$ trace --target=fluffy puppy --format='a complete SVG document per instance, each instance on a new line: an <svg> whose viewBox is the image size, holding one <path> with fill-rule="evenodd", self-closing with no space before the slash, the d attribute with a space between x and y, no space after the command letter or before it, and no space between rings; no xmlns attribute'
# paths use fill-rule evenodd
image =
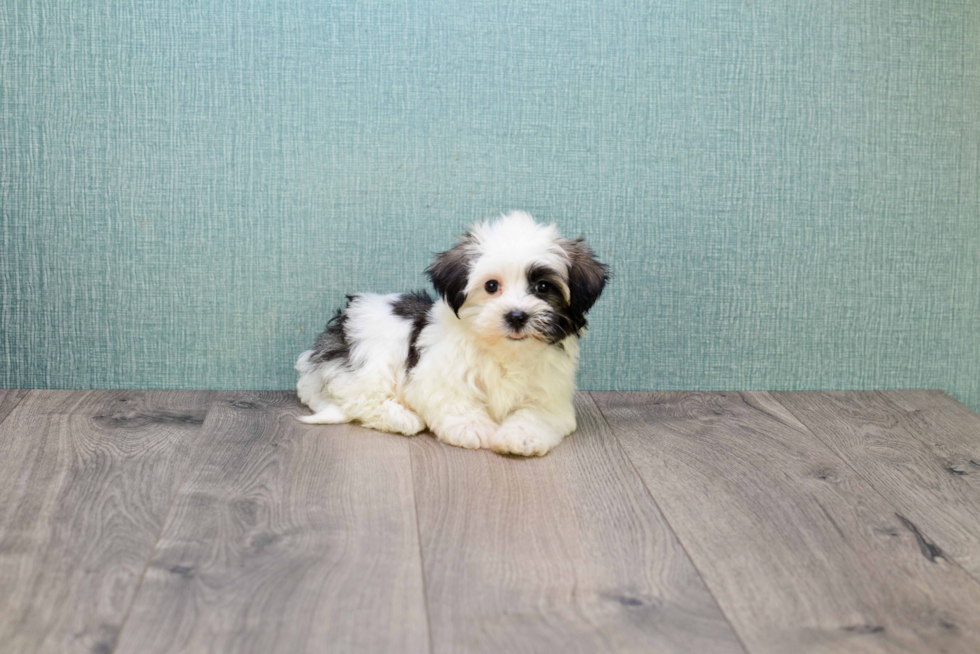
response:
<svg viewBox="0 0 980 654"><path fill-rule="evenodd" d="M492 222L477 223L452 249L438 255L427 272L440 298L434 301L425 293L379 295L365 293L348 296L348 305L330 321L312 349L303 353L297 362L299 398L315 412L301 420L315 424L355 421L375 429L412 436L427 427L443 442L467 448L488 448L499 452L529 456L546 454L577 427L573 403L580 340L587 326L586 315L600 295L608 279L607 267L598 261L583 239L565 240L553 225L538 225L528 213L514 211Z"/></svg>

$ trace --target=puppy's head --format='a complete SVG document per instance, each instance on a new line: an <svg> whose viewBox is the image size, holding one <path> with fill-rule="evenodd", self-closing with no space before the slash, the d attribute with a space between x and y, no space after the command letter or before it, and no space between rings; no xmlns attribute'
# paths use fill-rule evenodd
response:
<svg viewBox="0 0 980 654"><path fill-rule="evenodd" d="M512 212L492 222L481 223L462 236L455 247L438 255L434 263L426 271L437 291L460 319L480 338L492 344L503 341L554 344L571 335L579 335L587 324L586 315L601 293L608 279L608 268L598 261L583 239L568 240L562 237L554 225L540 225L524 212Z"/></svg>

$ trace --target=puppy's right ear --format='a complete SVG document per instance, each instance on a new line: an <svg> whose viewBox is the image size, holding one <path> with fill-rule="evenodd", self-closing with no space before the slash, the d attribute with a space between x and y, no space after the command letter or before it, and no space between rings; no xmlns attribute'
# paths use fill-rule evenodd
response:
<svg viewBox="0 0 980 654"><path fill-rule="evenodd" d="M466 298L465 291L472 259L471 247L473 239L472 234L466 233L461 238L459 243L450 250L437 254L435 262L427 268L426 272L439 295L448 303L458 318L458 312Z"/></svg>

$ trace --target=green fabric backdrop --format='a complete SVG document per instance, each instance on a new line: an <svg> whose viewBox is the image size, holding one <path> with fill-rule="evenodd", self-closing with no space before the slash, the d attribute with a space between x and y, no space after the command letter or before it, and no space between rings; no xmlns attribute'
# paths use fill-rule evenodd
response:
<svg viewBox="0 0 980 654"><path fill-rule="evenodd" d="M819 2L581 0L536 2L318 2L313 0L84 2L6 0L0 8L0 385L11 387L143 387L288 388L295 382L291 365L349 290L395 291L426 286L421 270L467 223L509 208L521 208L591 240L616 278L595 310L579 381L587 389L777 389L937 387L980 409L980 3L911 0Z"/></svg>

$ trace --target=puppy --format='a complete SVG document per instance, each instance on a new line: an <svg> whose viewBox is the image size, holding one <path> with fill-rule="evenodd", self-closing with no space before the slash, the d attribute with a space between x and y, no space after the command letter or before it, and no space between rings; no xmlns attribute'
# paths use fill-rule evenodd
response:
<svg viewBox="0 0 980 654"><path fill-rule="evenodd" d="M363 426L412 436L428 427L442 442L466 448L485 448L518 455L544 455L577 427L573 401L580 340L587 327L586 315L600 295L608 279L608 268L597 260L583 239L565 240L553 225L538 225L528 213L514 211L492 222L477 223L451 250L441 253L426 271L440 297L434 302L426 292L382 295L364 293L348 296L347 306L330 321L312 349L303 353L297 362L299 399L315 413L300 419L313 425L359 421Z"/></svg>

